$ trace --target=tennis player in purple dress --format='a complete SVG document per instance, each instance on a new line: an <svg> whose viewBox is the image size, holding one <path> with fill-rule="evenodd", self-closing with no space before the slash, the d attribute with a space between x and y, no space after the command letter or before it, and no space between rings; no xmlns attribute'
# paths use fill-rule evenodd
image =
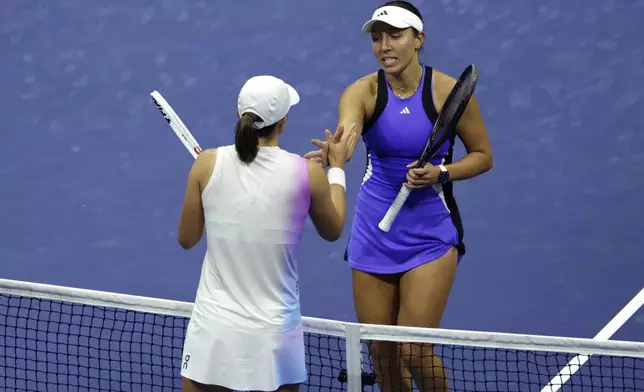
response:
<svg viewBox="0 0 644 392"><path fill-rule="evenodd" d="M457 127L457 136L465 146L466 155L454 163L452 157L455 139L446 141L432 161L423 168L412 168L421 154L444 102L456 82L454 78L420 62L418 54L425 38L421 13L407 1L391 1L378 8L361 30L371 36L372 48L381 69L354 82L345 89L339 104L339 124L356 124L355 130L361 134L367 151L367 165L355 206L355 214L345 257L352 270L355 308L360 323L426 327L438 327L446 304L459 261L465 252L460 214L453 193L453 182L472 178L490 170L493 165L493 154L476 98L472 98ZM434 354L432 347L409 344L398 345L382 342L370 345L370 352L380 388L383 392L411 390L412 382L422 391L447 391L449 383L439 356ZM403 182L413 190L388 233L381 231L378 224L395 198ZM327 146L315 138L312 142L321 149L304 155L310 159L318 159L324 166Z"/></svg>

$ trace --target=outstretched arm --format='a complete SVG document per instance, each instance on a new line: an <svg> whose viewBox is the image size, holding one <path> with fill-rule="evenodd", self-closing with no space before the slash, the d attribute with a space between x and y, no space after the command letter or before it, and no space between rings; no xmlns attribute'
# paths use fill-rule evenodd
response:
<svg viewBox="0 0 644 392"><path fill-rule="evenodd" d="M348 146L348 151L347 162L351 160L356 148L362 134L366 112L365 105L365 99L367 94L368 88L367 82L361 79L355 82L346 88L341 97L338 108L338 126L342 125L345 129L349 129L355 123L354 131L355 135L353 140ZM344 133L343 138L351 137L349 133Z"/></svg>
<svg viewBox="0 0 644 392"><path fill-rule="evenodd" d="M309 215L320 236L328 241L335 241L341 237L346 217L346 199L345 195L346 187L343 168L347 160L348 148L355 137L355 133L350 127L346 132L344 126L339 126L336 134L332 136L329 130L325 131L326 140L329 150L328 160L331 167L327 175L320 165L310 160L307 161L311 195L311 201Z"/></svg>
<svg viewBox="0 0 644 392"><path fill-rule="evenodd" d="M371 82L368 76L356 81L347 87L344 91L340 99L338 109L338 126L342 126L346 129L354 128L354 138L348 146L348 150L347 162L351 159L358 143L363 130L364 120L367 114L366 103L372 94ZM326 142L318 139L313 139L311 142L320 148L304 155L304 158L319 161L325 168L328 164L327 160L328 148ZM343 139L349 138L349 133L344 133Z"/></svg>
<svg viewBox="0 0 644 392"><path fill-rule="evenodd" d="M346 216L346 207L345 188L338 184L331 185L323 168L318 164L311 161L307 161L308 170L311 195L311 202L309 215L319 235L324 239L333 243L341 237L345 222Z"/></svg>

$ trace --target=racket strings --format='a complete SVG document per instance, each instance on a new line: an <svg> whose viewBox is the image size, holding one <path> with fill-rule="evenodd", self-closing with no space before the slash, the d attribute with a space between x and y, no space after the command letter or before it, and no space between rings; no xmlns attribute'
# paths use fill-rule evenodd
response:
<svg viewBox="0 0 644 392"><path fill-rule="evenodd" d="M430 146L428 153L424 160L429 160L437 152L440 147L455 130L456 126L467 106L474 92L477 80L478 73L476 67L470 66L458 80L446 100L434 127L434 131L429 142Z"/></svg>
<svg viewBox="0 0 644 392"><path fill-rule="evenodd" d="M443 107L445 111L440 117L437 122L437 126L441 128L449 128L455 126L454 120L460 118L468 103L473 93L475 85L476 85L474 76L471 72L464 80L459 80L453 91L454 94L446 101Z"/></svg>

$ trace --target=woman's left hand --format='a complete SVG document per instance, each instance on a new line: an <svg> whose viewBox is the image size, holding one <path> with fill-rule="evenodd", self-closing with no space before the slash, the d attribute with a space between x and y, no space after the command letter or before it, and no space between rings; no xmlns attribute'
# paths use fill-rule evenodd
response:
<svg viewBox="0 0 644 392"><path fill-rule="evenodd" d="M415 168L417 161L415 161L406 166L410 169L408 172L406 177L407 181L405 184L406 187L413 189L425 188L437 183L440 173L440 168L429 163L422 168Z"/></svg>

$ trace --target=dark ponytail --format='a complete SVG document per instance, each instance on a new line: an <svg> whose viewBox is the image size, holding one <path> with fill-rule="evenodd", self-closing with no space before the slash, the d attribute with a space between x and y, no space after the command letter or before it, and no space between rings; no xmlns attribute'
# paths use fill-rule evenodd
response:
<svg viewBox="0 0 644 392"><path fill-rule="evenodd" d="M253 121L261 121L256 116L250 113L245 113L240 118L236 125L235 132L235 146L239 159L246 163L251 163L257 155L259 146L259 139L257 133L257 129Z"/></svg>
<svg viewBox="0 0 644 392"><path fill-rule="evenodd" d="M236 151L240 160L247 164L253 162L257 155L259 150L259 137L265 137L270 135L274 128L274 125L273 125L259 129L253 124L263 120L256 115L248 112L242 115L236 125L235 130L235 145Z"/></svg>

